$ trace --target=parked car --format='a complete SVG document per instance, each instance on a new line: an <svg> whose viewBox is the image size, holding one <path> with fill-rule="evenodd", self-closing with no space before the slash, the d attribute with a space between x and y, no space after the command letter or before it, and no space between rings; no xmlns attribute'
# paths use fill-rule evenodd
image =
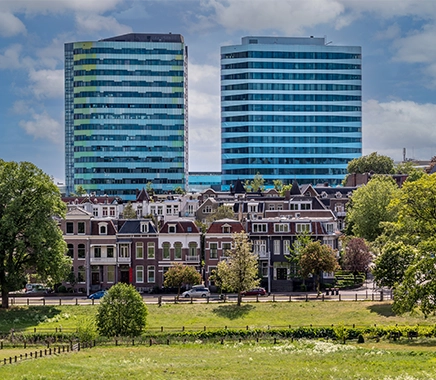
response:
<svg viewBox="0 0 436 380"><path fill-rule="evenodd" d="M256 296L258 295L263 296L267 294L266 290L263 288L254 288L249 290L241 292L241 295L244 296Z"/></svg>
<svg viewBox="0 0 436 380"><path fill-rule="evenodd" d="M191 289L186 291L182 293L182 297L189 298L203 298L210 297L210 290L202 285L196 285L198 286L193 286Z"/></svg>
<svg viewBox="0 0 436 380"><path fill-rule="evenodd" d="M106 296L107 292L106 290L101 290L99 291L98 291L88 296L89 299L101 299L105 294Z"/></svg>

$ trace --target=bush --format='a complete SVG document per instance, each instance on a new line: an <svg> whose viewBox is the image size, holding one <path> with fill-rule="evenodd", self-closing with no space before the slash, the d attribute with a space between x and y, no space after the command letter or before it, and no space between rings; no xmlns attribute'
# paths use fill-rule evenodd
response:
<svg viewBox="0 0 436 380"><path fill-rule="evenodd" d="M65 286L64 285L60 285L58 288L58 293L67 293L67 290Z"/></svg>
<svg viewBox="0 0 436 380"><path fill-rule="evenodd" d="M364 338L362 334L359 334L357 341L358 344L363 344L365 342Z"/></svg>
<svg viewBox="0 0 436 380"><path fill-rule="evenodd" d="M140 335L146 325L146 317L148 313L146 306L141 296L133 286L122 283L118 283L110 288L106 295L102 299L98 308L96 319L97 329L100 334L107 337L124 336L136 336Z"/></svg>

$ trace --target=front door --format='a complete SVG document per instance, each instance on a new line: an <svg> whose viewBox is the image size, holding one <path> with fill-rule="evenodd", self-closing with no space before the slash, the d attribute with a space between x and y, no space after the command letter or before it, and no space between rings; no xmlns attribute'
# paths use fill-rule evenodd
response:
<svg viewBox="0 0 436 380"><path fill-rule="evenodd" d="M277 268L277 280L287 280L287 268Z"/></svg>
<svg viewBox="0 0 436 380"><path fill-rule="evenodd" d="M129 284L129 271L121 271L120 282L124 283Z"/></svg>
<svg viewBox="0 0 436 380"><path fill-rule="evenodd" d="M92 282L90 283L93 285L99 285L100 283L100 273L98 272L92 272L91 279Z"/></svg>

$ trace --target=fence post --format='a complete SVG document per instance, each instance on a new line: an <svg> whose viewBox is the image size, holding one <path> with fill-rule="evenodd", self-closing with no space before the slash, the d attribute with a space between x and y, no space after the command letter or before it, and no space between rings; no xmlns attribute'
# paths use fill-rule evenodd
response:
<svg viewBox="0 0 436 380"><path fill-rule="evenodd" d="M322 294L322 302L324 302L324 294Z"/></svg>
<svg viewBox="0 0 436 380"><path fill-rule="evenodd" d="M275 300L275 294L273 294L273 302L277 302Z"/></svg>
<svg viewBox="0 0 436 380"><path fill-rule="evenodd" d="M43 306L45 306L45 298L43 298Z"/></svg>
<svg viewBox="0 0 436 380"><path fill-rule="evenodd" d="M306 293L305 297L305 301L308 302L308 294Z"/></svg>
<svg viewBox="0 0 436 380"><path fill-rule="evenodd" d="M27 306L29 306L29 298L27 298Z"/></svg>
<svg viewBox="0 0 436 380"><path fill-rule="evenodd" d="M372 301L374 301L374 293L372 293Z"/></svg>
<svg viewBox="0 0 436 380"><path fill-rule="evenodd" d="M206 331L206 326L204 326L204 331Z"/></svg>
<svg viewBox="0 0 436 380"><path fill-rule="evenodd" d="M161 332L165 331L164 330L164 327L162 325L161 327Z"/></svg>
<svg viewBox="0 0 436 380"><path fill-rule="evenodd" d="M291 295L289 295L289 302L291 302Z"/></svg>
<svg viewBox="0 0 436 380"><path fill-rule="evenodd" d="M339 294L339 301L341 301L341 294Z"/></svg>
<svg viewBox="0 0 436 380"><path fill-rule="evenodd" d="M0 344L0 349L3 349L3 341L1 341Z"/></svg>
<svg viewBox="0 0 436 380"><path fill-rule="evenodd" d="M78 304L78 298L76 298L76 302L75 303L77 307Z"/></svg>
<svg viewBox="0 0 436 380"><path fill-rule="evenodd" d="M381 290L380 293L380 301L383 301L383 290Z"/></svg>
<svg viewBox="0 0 436 380"><path fill-rule="evenodd" d="M158 306L161 306L162 304L162 296L159 296L158 299Z"/></svg>
<svg viewBox="0 0 436 380"><path fill-rule="evenodd" d="M355 297L355 301L359 300L358 299L358 296L356 292Z"/></svg>

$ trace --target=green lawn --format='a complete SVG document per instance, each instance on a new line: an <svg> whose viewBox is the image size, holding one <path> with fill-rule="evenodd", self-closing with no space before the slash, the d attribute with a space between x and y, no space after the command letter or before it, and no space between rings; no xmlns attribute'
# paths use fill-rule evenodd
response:
<svg viewBox="0 0 436 380"><path fill-rule="evenodd" d="M147 328L152 331L159 330L162 326L165 331L174 331L182 328L191 329L202 329L205 325L208 329L219 328L225 328L266 327L307 326L311 324L315 326L327 326L340 324L361 326L378 325L401 325L436 324L436 317L424 319L421 315L396 316L392 311L391 302L319 302L245 303L239 308L234 304L180 304L148 305L149 314L147 320ZM8 310L0 309L0 330L7 333L12 328L19 330L24 329L28 331L44 331L62 328L66 331L77 328L83 318L95 315L98 306L48 306L14 307Z"/></svg>
<svg viewBox="0 0 436 380"><path fill-rule="evenodd" d="M285 341L275 345L271 344L244 343L206 344L199 342L193 343L155 346L95 348L83 350L78 353L62 354L47 358L40 358L0 367L0 379L6 379L160 379L242 379L326 379L369 379L397 380L436 379L436 356L434 352L400 348L396 350L387 350L376 345L366 345L362 347L352 344L343 345L324 341L306 341Z"/></svg>

